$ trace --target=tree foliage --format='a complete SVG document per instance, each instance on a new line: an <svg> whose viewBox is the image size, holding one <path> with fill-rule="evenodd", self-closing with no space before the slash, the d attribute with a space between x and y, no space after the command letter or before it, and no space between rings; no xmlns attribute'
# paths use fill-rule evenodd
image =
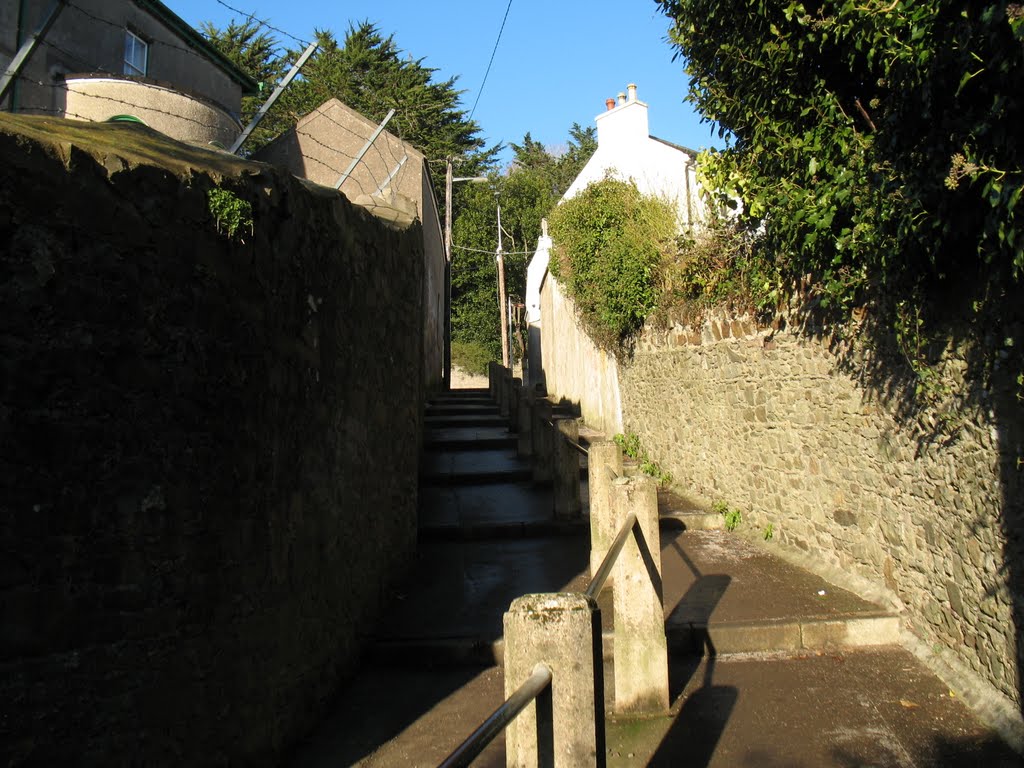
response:
<svg viewBox="0 0 1024 768"><path fill-rule="evenodd" d="M478 125L460 108L456 77L435 82L436 70L425 65L424 60L407 56L391 35L385 36L369 20L349 25L341 45L331 31L316 31L317 50L304 66L301 75L292 82L246 145L250 152L267 143L325 101L335 98L372 120L381 122L391 108L396 112L387 129L417 147L434 165L435 172L446 157L458 157L464 168L476 174L490 167L500 147L487 149ZM207 38L252 77L273 87L301 53L301 49L287 51L279 59L275 53L277 42L270 33L261 33L258 23L250 21L240 25L233 22L223 31L208 22L202 26ZM433 179L439 194L443 180ZM269 95L271 88L265 88L260 102ZM247 106L253 114L260 104Z"/></svg>
<svg viewBox="0 0 1024 768"><path fill-rule="evenodd" d="M456 186L456 213L453 229L454 250L452 269L452 333L454 341L478 346L490 360L500 358L500 333L495 252L498 244L497 207L501 206L502 244L505 255L507 293L515 304L523 301L526 268L541 232L541 220L549 214L596 148L594 128L583 129L573 124L565 151L557 155L526 134L521 144L512 143L514 158L506 174L491 173L487 183L463 183Z"/></svg>
<svg viewBox="0 0 1024 768"><path fill-rule="evenodd" d="M658 3L674 22L672 40L686 60L691 99L706 119L717 122L732 146L702 159L705 186L743 203L743 216L752 228L764 227L764 242L781 275L793 279L810 275L826 302L853 303L871 295L947 291L963 278L994 274L1017 277L1024 266L1024 225L1019 204L1023 182L1020 135L1024 111L1024 12L1020 4L958 0L835 0L771 2L764 0L662 0Z"/></svg>

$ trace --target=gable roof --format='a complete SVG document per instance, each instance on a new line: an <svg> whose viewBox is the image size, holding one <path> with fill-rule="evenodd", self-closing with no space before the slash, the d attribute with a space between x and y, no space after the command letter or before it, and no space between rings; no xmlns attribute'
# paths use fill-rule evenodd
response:
<svg viewBox="0 0 1024 768"><path fill-rule="evenodd" d="M242 88L243 94L253 95L259 92L259 83L238 67L200 33L188 24L163 3L158 0L131 0L138 6L159 20L180 37L190 47L200 53L226 74Z"/></svg>

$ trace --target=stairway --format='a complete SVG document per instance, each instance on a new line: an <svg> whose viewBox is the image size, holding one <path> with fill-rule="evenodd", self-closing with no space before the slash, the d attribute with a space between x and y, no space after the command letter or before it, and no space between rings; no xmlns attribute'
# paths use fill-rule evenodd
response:
<svg viewBox="0 0 1024 768"><path fill-rule="evenodd" d="M608 718L607 765L784 766L841 766L1020 765L1018 758L909 653L898 646L898 616L795 566L765 547L720 529L716 517L669 492L659 494L665 613L670 652L671 713L638 721ZM419 551L408 583L374 631L361 671L341 695L333 712L296 755L293 766L435 766L503 700L501 617L514 598L532 592L583 591L588 583L589 534L585 487L583 517L570 523L553 521L551 488L534 486L529 465L516 456L516 440L485 390L455 390L428 403L420 488ZM611 692L612 604L607 590L599 599L605 637L606 691ZM473 765L504 767L504 744L500 736Z"/></svg>

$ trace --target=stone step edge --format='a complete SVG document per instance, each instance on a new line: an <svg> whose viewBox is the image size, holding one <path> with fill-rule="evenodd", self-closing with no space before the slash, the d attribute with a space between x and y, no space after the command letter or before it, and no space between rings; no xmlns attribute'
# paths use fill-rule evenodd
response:
<svg viewBox="0 0 1024 768"><path fill-rule="evenodd" d="M517 468L513 469L486 472L466 473L445 472L441 473L426 473L419 476L420 486L460 486L477 484L486 485L531 480L533 476L533 470L529 468Z"/></svg>
<svg viewBox="0 0 1024 768"><path fill-rule="evenodd" d="M576 535L590 532L589 520L553 520L493 523L462 525L428 525L419 527L419 536L421 540L442 540L455 541L501 539L518 539Z"/></svg>
<svg viewBox="0 0 1024 768"><path fill-rule="evenodd" d="M753 653L794 654L810 651L901 645L899 617L890 615L835 619L746 623L713 624L709 633L707 626L689 626L691 637L714 638L712 645L716 656ZM364 655L372 661L415 665L419 664L501 666L504 654L504 639L489 640L482 637L461 636L444 638L376 639L371 642ZM668 649L671 656L688 656L694 654L693 646L685 642L680 646L680 628L669 627L667 634ZM614 658L614 632L605 629L602 633L603 661L612 662ZM708 649L706 643L697 646L704 656Z"/></svg>

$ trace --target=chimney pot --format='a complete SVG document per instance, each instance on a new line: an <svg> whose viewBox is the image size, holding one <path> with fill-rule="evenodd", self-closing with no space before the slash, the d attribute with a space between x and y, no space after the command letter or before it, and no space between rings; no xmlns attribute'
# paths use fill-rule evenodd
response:
<svg viewBox="0 0 1024 768"><path fill-rule="evenodd" d="M610 111L615 108L615 98L608 98L605 103L607 111Z"/></svg>
<svg viewBox="0 0 1024 768"><path fill-rule="evenodd" d="M626 94L622 92L621 91L618 95L618 105L622 105L626 103Z"/></svg>
<svg viewBox="0 0 1024 768"><path fill-rule="evenodd" d="M637 100L637 86L635 83L631 83L627 86L628 96L628 101L633 102Z"/></svg>

